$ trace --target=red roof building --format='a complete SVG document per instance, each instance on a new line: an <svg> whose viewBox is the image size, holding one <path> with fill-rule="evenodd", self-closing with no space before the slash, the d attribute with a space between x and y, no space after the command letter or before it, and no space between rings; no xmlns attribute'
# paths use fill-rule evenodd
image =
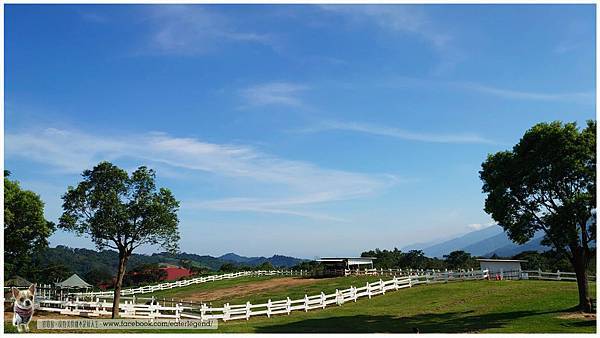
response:
<svg viewBox="0 0 600 338"><path fill-rule="evenodd" d="M191 271L187 269L180 267L165 267L163 268L159 268L167 273L167 276L162 280L171 281L177 280L183 277L187 277L192 275Z"/></svg>

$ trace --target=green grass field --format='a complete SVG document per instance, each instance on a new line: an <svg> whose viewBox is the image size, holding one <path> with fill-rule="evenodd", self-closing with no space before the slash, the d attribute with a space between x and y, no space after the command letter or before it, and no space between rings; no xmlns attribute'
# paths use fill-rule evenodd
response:
<svg viewBox="0 0 600 338"><path fill-rule="evenodd" d="M369 299L363 299L340 306L306 312L293 312L289 315L281 315L270 318L254 317L247 321L219 322L219 330L179 331L186 332L226 333L232 332L382 332L411 333L415 327L422 333L448 333L471 332L500 333L596 333L596 321L582 318L560 318L573 311L577 301L577 285L573 282L539 281L472 281L422 286L392 292ZM357 285L357 280L348 277L318 281L316 284L291 287L285 290L274 290L270 295L256 294L249 300L282 299L289 295L302 295L306 292L312 294L330 288L341 287L340 283ZM249 298L230 299L230 303L243 303ZM15 330L6 322L7 332ZM595 284L592 284L592 293L595 298ZM165 330L156 332L171 333L176 331Z"/></svg>
<svg viewBox="0 0 600 338"><path fill-rule="evenodd" d="M389 332L408 333L418 327L421 333L446 333L469 332L505 333L596 332L596 322L582 319L560 319L561 314L572 311L577 302L577 288L575 282L527 281L474 281L415 287L394 292L368 300L363 299L353 303L347 303L338 308L329 308L306 313L295 313L288 316L268 318L257 318L247 321L220 323L219 332Z"/></svg>

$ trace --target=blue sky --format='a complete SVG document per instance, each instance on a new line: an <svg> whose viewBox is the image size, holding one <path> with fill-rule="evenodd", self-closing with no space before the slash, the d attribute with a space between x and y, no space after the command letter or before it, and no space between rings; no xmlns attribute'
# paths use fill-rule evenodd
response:
<svg viewBox="0 0 600 338"><path fill-rule="evenodd" d="M142 164L156 169L159 185L170 188L180 201L181 250L200 254L289 255L307 257L356 254L375 247L388 248L450 237L489 225L493 220L485 214L478 171L487 154L511 147L527 129L537 122L558 120L583 122L595 117L595 9L593 5L504 5L276 6L190 5L186 6L30 5L5 5L5 166L24 187L38 192L46 204L46 217L55 222L61 213L61 195L79 180L82 171L105 159L131 171ZM90 241L57 231L50 243L91 248Z"/></svg>

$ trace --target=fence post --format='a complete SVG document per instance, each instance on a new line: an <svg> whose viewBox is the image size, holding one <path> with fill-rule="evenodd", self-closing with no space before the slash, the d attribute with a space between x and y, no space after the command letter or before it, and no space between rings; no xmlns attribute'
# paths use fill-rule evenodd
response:
<svg viewBox="0 0 600 338"><path fill-rule="evenodd" d="M201 320L204 321L205 319L205 314L207 309L207 305L204 303L202 303L200 309L201 314L200 315Z"/></svg>
<svg viewBox="0 0 600 338"><path fill-rule="evenodd" d="M368 281L366 284L366 286L368 297L370 300L372 296L371 295L370 285Z"/></svg>
<svg viewBox="0 0 600 338"><path fill-rule="evenodd" d="M223 308L223 321L227 321L229 319L230 315L230 307L229 303L226 303Z"/></svg>
<svg viewBox="0 0 600 338"><path fill-rule="evenodd" d="M385 295L385 288L383 282L383 281L380 277L379 283L380 281L380 287L383 295L384 293Z"/></svg>
<svg viewBox="0 0 600 338"><path fill-rule="evenodd" d="M271 299L269 299L267 303L267 317L270 318L271 314Z"/></svg>
<svg viewBox="0 0 600 338"><path fill-rule="evenodd" d="M304 296L305 302L305 312L308 312L308 297L305 293L305 298Z"/></svg>
<svg viewBox="0 0 600 338"><path fill-rule="evenodd" d="M322 308L325 308L326 307L325 302L325 296L324 292L321 292L320 297L321 295L320 302L320 306L321 304ZM337 293L337 290L336 291Z"/></svg>
<svg viewBox="0 0 600 338"><path fill-rule="evenodd" d="M561 278L560 270L557 270L557 278L560 282Z"/></svg>
<svg viewBox="0 0 600 338"><path fill-rule="evenodd" d="M287 296L287 301L286 306L287 314L289 315L291 311L291 299L288 297Z"/></svg>
<svg viewBox="0 0 600 338"><path fill-rule="evenodd" d="M249 320L250 316L250 307L251 303L248 301L247 300L246 307L246 320Z"/></svg>

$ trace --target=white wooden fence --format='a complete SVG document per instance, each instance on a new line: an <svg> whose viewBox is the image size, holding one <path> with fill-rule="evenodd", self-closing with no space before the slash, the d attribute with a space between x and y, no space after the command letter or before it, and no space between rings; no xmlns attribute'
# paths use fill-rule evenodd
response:
<svg viewBox="0 0 600 338"><path fill-rule="evenodd" d="M522 270L520 279L537 279L542 280L573 281L577 280L575 272L562 272L558 270L555 272L546 272L539 270ZM595 281L597 277L593 274L588 274L588 280Z"/></svg>
<svg viewBox="0 0 600 338"><path fill-rule="evenodd" d="M268 317L279 314L289 314L293 311L306 311L323 308L334 305L339 306L348 301L356 302L359 297L371 297L393 291L421 284L480 279L489 278L487 270L477 271L445 272L407 276L399 278L395 276L391 279L385 281L381 279L374 283L368 283L360 287L351 286L341 290L337 289L334 293L328 294L306 295L302 298L293 300L289 298L273 301L269 299L267 303L259 304L247 303L234 305L227 303L220 307L209 307L206 303L197 308L178 304L169 307L159 304L138 304L131 302L119 303L120 316L126 318L144 318L148 319L163 318L173 318L177 320L184 318L207 320L212 319L220 319L224 321L240 319L248 319L252 316L266 315ZM94 301L81 301L77 298L73 301L63 301L41 300L39 310L56 312L67 315L75 315L95 317L111 314L112 303L98 298Z"/></svg>
<svg viewBox="0 0 600 338"><path fill-rule="evenodd" d="M189 279L144 286L135 288L123 289L121 291L121 295L127 295L142 294L182 287L208 282L250 276L296 275L306 275L306 271L300 270L272 270L268 271L246 271L201 277ZM85 292L73 293L70 295L79 297L90 296L111 296L115 293L112 291L102 291L100 292Z"/></svg>

